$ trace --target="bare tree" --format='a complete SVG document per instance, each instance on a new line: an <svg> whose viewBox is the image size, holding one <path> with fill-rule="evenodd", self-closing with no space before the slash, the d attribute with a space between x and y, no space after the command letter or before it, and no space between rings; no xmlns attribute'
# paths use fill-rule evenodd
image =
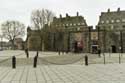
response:
<svg viewBox="0 0 125 83"><path fill-rule="evenodd" d="M53 21L54 13L51 11L47 9L44 9L40 10L34 10L31 15L31 21L33 25L33 29L38 30L42 31L41 32L40 36L41 38L41 50L44 50L44 45L46 34L45 28L46 29L47 29L45 25L47 24L49 26L52 21Z"/></svg>
<svg viewBox="0 0 125 83"><path fill-rule="evenodd" d="M54 13L53 12L47 9L44 9L40 10L34 10L31 15L31 22L33 25L34 29L39 30L41 30L45 25L46 24L51 25L49 24L53 21Z"/></svg>
<svg viewBox="0 0 125 83"><path fill-rule="evenodd" d="M4 22L1 26L2 27L1 30L4 38L9 39L7 40L11 41L13 48L14 50L14 42L15 38L22 37L25 35L25 28L24 24L23 24L18 21L8 21Z"/></svg>

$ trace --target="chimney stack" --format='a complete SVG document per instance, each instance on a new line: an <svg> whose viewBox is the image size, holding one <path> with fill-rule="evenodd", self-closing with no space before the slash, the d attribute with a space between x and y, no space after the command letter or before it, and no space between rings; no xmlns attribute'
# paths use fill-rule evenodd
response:
<svg viewBox="0 0 125 83"><path fill-rule="evenodd" d="M79 16L79 12L77 12L77 16Z"/></svg>
<svg viewBox="0 0 125 83"><path fill-rule="evenodd" d="M119 9L118 7L117 12L120 12L120 8Z"/></svg>
<svg viewBox="0 0 125 83"><path fill-rule="evenodd" d="M108 12L110 12L110 9L108 9Z"/></svg>
<svg viewBox="0 0 125 83"><path fill-rule="evenodd" d="M66 13L66 17L68 17L68 13Z"/></svg>
<svg viewBox="0 0 125 83"><path fill-rule="evenodd" d="M60 18L62 18L62 15L60 13Z"/></svg>

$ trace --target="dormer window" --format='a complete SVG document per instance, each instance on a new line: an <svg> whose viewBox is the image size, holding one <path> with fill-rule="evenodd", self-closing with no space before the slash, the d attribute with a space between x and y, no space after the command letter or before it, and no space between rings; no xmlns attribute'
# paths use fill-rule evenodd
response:
<svg viewBox="0 0 125 83"><path fill-rule="evenodd" d="M111 20L112 23L114 23L114 20Z"/></svg>
<svg viewBox="0 0 125 83"><path fill-rule="evenodd" d="M78 25L81 25L79 22Z"/></svg>
<svg viewBox="0 0 125 83"><path fill-rule="evenodd" d="M125 19L122 19L122 22L125 22Z"/></svg>
<svg viewBox="0 0 125 83"><path fill-rule="evenodd" d="M72 23L70 23L70 26L72 26Z"/></svg>
<svg viewBox="0 0 125 83"><path fill-rule="evenodd" d="M78 32L80 29L80 27L78 27L77 30Z"/></svg>
<svg viewBox="0 0 125 83"><path fill-rule="evenodd" d="M75 22L73 25L76 26Z"/></svg>
<svg viewBox="0 0 125 83"><path fill-rule="evenodd" d="M65 26L65 24L62 25Z"/></svg>
<svg viewBox="0 0 125 83"><path fill-rule="evenodd" d="M119 20L118 18L116 21L117 23L121 21Z"/></svg>
<svg viewBox="0 0 125 83"><path fill-rule="evenodd" d="M84 23L81 23L81 25L84 25Z"/></svg>
<svg viewBox="0 0 125 83"><path fill-rule="evenodd" d="M68 24L65 25L68 26Z"/></svg>
<svg viewBox="0 0 125 83"><path fill-rule="evenodd" d="M111 27L112 31L114 28L113 24Z"/></svg>
<svg viewBox="0 0 125 83"><path fill-rule="evenodd" d="M104 22L105 21L101 21L102 25Z"/></svg>
<svg viewBox="0 0 125 83"><path fill-rule="evenodd" d="M107 20L106 23L109 23L109 20Z"/></svg>

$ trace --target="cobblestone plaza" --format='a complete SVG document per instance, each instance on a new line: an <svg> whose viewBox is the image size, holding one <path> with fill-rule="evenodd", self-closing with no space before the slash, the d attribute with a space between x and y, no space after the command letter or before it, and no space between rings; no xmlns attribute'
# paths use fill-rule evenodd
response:
<svg viewBox="0 0 125 83"><path fill-rule="evenodd" d="M87 66L84 65L84 58L82 58L80 57L86 55L86 54L73 54L72 53L61 55L59 56L58 53L54 52L40 52L39 55L37 68L33 68L33 59L36 54L36 52L34 51L30 51L30 57L27 59L25 54L24 51L1 51L0 54L1 59L0 60L0 82L3 83L124 83L125 81L125 66L124 68L125 62L125 54L122 54L121 57L121 64L119 64L119 54L117 53L113 54L113 52L110 57L108 52L106 55L105 53L106 64L103 64L103 56L102 54L100 59L95 53L95 55L91 54L87 54L88 56L89 58L89 65ZM16 69L12 69L12 62L11 60L13 55L15 55L17 60ZM68 64L62 65L64 64L60 65L55 61L61 61L62 58L62 63L65 61ZM52 61L56 59L53 58L49 59L51 57L57 57L57 56L61 57L61 59L59 58L55 58L60 60ZM76 59L80 59L78 58L79 57L81 58L80 60L72 63L69 63L76 60ZM70 56L70 58L64 59L63 56L66 57L66 56ZM50 63L44 62L46 61L43 60L48 60L48 62L50 61ZM51 63L52 62L56 62L56 64ZM71 57L73 59L71 60L70 59ZM69 62L66 61L70 61L69 60L71 61ZM74 56L74 55L75 55L75 59ZM48 58L45 58L46 57ZM44 59L41 59L42 58Z"/></svg>

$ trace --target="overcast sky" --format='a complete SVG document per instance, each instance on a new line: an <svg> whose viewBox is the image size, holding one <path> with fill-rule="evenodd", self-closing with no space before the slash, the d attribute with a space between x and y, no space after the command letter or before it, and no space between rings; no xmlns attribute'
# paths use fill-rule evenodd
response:
<svg viewBox="0 0 125 83"><path fill-rule="evenodd" d="M56 15L57 16L59 16L59 14L62 14L64 17L66 12L67 13L72 16L76 15L77 10L78 11L80 15L84 16L84 17L86 20L88 25L92 25L94 26L98 23L98 19L101 12L105 12L109 8L113 11L117 10L118 6L119 8L120 6L121 10L125 10L125 1L123 0L0 0L0 25L3 21L10 20L16 20L20 21L26 25L30 25L30 17L32 10L36 9L40 9L44 8L52 10Z"/></svg>
<svg viewBox="0 0 125 83"><path fill-rule="evenodd" d="M0 0L0 23L4 21L9 19L9 20L13 19L11 20L18 20L26 24L26 25L30 25L30 17L32 10L36 9L40 9L44 8L52 10L58 17L60 13L61 14L64 16L65 16L65 13L69 13L69 15L76 15L77 10L80 14L80 15L84 16L87 21L87 24L90 25L96 25L98 21L98 16L100 15L101 11L107 11L108 8L112 8L110 9L114 11L119 7L120 7L122 11L123 10L125 9L125 1L123 0Z"/></svg>

